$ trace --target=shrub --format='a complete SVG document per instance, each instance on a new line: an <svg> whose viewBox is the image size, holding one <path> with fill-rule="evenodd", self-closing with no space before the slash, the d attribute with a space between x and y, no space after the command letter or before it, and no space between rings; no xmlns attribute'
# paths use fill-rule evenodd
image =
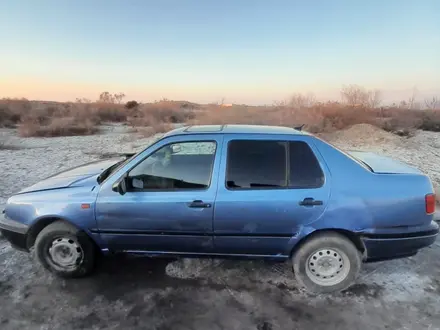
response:
<svg viewBox="0 0 440 330"><path fill-rule="evenodd" d="M425 110L427 111L423 111L420 125L417 127L420 129L428 131L440 132L440 110Z"/></svg>
<svg viewBox="0 0 440 330"><path fill-rule="evenodd" d="M132 112L128 119L129 124L133 126L152 126L157 125L160 123L184 123L194 118L195 117L193 112L188 110L181 109L180 106L176 105L171 102L166 101L162 101L156 103L143 105Z"/></svg>
<svg viewBox="0 0 440 330"><path fill-rule="evenodd" d="M143 135L144 137L148 137L152 136L156 134L163 133L167 132L173 129L172 125L163 123L159 124L157 124L152 126L146 127L142 127L137 129L137 131Z"/></svg>
<svg viewBox="0 0 440 330"><path fill-rule="evenodd" d="M19 122L21 117L20 114L18 114L11 112L7 106L1 105L0 106L0 127L14 128L13 127Z"/></svg>
<svg viewBox="0 0 440 330"><path fill-rule="evenodd" d="M266 125L277 125L293 127L299 126L304 124L306 130L315 133L346 128L355 124L366 123L375 123L375 111L364 108L356 109L335 103L330 103L326 104L318 104L310 108L304 109L299 109L288 106L266 107L236 107L224 108L211 106L199 114L196 119L191 122L195 124L243 124Z"/></svg>
<svg viewBox="0 0 440 330"><path fill-rule="evenodd" d="M100 122L123 122L127 121L127 115L126 111L121 105L113 104L96 104L98 105L94 105L92 113L98 118Z"/></svg>
<svg viewBox="0 0 440 330"><path fill-rule="evenodd" d="M72 117L66 117L62 118L54 118L46 125L42 125L35 121L31 120L27 120L23 122L19 127L18 131L20 136L25 137L50 137L63 136L86 135L94 134L97 130L95 126L92 122L88 120L84 121L78 120L78 118Z"/></svg>
<svg viewBox="0 0 440 330"><path fill-rule="evenodd" d="M139 103L137 101L133 100L132 101L128 101L125 105L125 108L130 109L131 109L135 108L139 106Z"/></svg>
<svg viewBox="0 0 440 330"><path fill-rule="evenodd" d="M31 109L31 104L28 100L24 99L0 99L0 127L15 127L16 124L20 122L22 115L28 113Z"/></svg>

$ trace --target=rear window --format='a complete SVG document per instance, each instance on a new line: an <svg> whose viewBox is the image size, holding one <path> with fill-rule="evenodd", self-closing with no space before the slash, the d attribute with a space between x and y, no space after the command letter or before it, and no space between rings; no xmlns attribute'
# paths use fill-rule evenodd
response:
<svg viewBox="0 0 440 330"><path fill-rule="evenodd" d="M315 137L324 143L330 146L334 149L338 151L342 154L344 155L361 166L365 169L371 172L373 172L373 169L367 164L361 160L355 157L348 152L343 150L329 142L323 140L316 137Z"/></svg>
<svg viewBox="0 0 440 330"><path fill-rule="evenodd" d="M324 181L324 175L317 159L307 143L299 141L292 142L280 141L240 140L235 140L228 143L227 169L226 172L226 185L228 189L259 189L282 188L317 188L323 185Z"/></svg>

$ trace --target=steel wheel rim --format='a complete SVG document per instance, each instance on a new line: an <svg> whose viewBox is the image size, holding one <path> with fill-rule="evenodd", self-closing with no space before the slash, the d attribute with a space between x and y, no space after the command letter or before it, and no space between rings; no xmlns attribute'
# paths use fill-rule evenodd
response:
<svg viewBox="0 0 440 330"><path fill-rule="evenodd" d="M306 274L313 283L323 286L331 286L339 284L346 279L350 271L350 261L346 253L336 248L322 248L311 254L307 260L306 267Z"/></svg>
<svg viewBox="0 0 440 330"><path fill-rule="evenodd" d="M50 261L58 268L65 270L72 270L76 269L78 265L82 262L84 254L81 247L74 239L65 237L61 237L53 240L50 245L48 249L48 256Z"/></svg>

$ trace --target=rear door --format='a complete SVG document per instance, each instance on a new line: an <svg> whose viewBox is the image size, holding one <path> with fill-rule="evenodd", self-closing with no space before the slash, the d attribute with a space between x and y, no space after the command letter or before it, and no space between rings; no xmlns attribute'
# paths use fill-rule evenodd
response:
<svg viewBox="0 0 440 330"><path fill-rule="evenodd" d="M330 189L330 176L326 167L315 147L306 136L283 135L279 136L254 135L243 139L238 136L225 136L222 158L227 160L221 164L214 219L214 246L217 253L256 255L284 255L290 239L298 233L301 227L317 219L323 212L329 199Z"/></svg>

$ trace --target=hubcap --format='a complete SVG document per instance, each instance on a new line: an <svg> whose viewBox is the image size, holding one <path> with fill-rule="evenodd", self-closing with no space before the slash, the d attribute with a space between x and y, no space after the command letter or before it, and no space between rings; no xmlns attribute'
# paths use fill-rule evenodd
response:
<svg viewBox="0 0 440 330"><path fill-rule="evenodd" d="M67 269L72 269L77 267L77 265L81 263L83 257L83 253L82 249L79 244L72 239L68 238L58 238L54 240L49 248L49 256L52 262L58 266Z"/></svg>
<svg viewBox="0 0 440 330"><path fill-rule="evenodd" d="M316 251L308 258L306 268L306 273L311 280L318 285L327 286L335 285L343 281L347 276L350 270L350 262L347 256L344 252L331 248L326 249L321 249Z"/></svg>

